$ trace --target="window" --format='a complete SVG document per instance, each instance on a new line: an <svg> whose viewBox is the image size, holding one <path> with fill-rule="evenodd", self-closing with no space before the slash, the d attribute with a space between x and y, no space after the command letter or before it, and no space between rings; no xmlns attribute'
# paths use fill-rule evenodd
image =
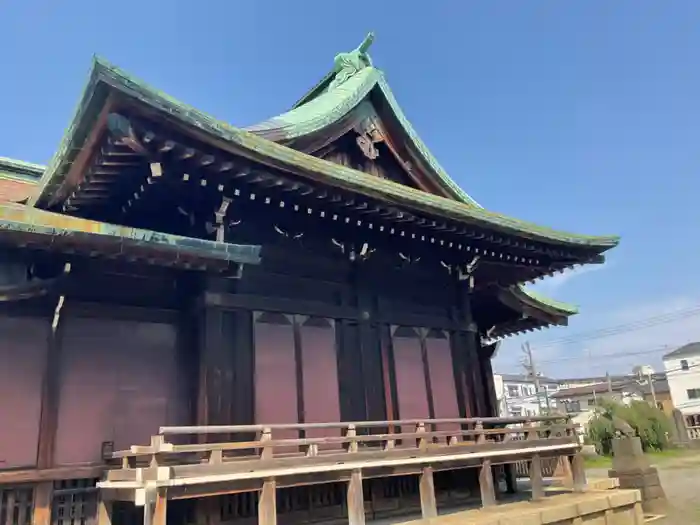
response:
<svg viewBox="0 0 700 525"><path fill-rule="evenodd" d="M684 359L680 361L681 369L681 370L685 371L689 370L689 365L687 360Z"/></svg>
<svg viewBox="0 0 700 525"><path fill-rule="evenodd" d="M508 397L518 397L519 395L519 389L517 385L508 385L507 388L507 393Z"/></svg>
<svg viewBox="0 0 700 525"><path fill-rule="evenodd" d="M662 402L657 402L657 408L662 411L664 411L664 407Z"/></svg>
<svg viewBox="0 0 700 525"><path fill-rule="evenodd" d="M565 405L566 412L569 413L580 412L580 402L578 401L573 401L569 402L566 402Z"/></svg>
<svg viewBox="0 0 700 525"><path fill-rule="evenodd" d="M700 388L696 388L692 389L688 389L687 392L688 399L700 399Z"/></svg>
<svg viewBox="0 0 700 525"><path fill-rule="evenodd" d="M589 398L587 401L587 403L589 407L598 405L597 404L597 402L596 398Z"/></svg>

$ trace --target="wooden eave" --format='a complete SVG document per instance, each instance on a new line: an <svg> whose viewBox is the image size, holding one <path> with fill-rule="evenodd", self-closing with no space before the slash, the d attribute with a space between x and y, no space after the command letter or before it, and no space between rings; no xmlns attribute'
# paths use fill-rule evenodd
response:
<svg viewBox="0 0 700 525"><path fill-rule="evenodd" d="M213 269L221 271L230 270L241 264L258 264L260 260L260 246L239 245L196 239L104 223L50 212L26 206L6 203L0 205L0 243L21 248L42 249L64 253L73 253L119 259L138 260L157 265L190 269Z"/></svg>
<svg viewBox="0 0 700 525"><path fill-rule="evenodd" d="M115 144L112 138L104 136L80 184L76 185L63 202L64 212L85 214L89 209L110 204L121 208L124 213L160 185L189 184L187 192L200 191L209 194L212 217L223 197L263 202L272 210L284 206L316 221L333 221L355 229L360 237L373 235L384 244L390 244L393 239L402 238L423 250L429 246L436 257L452 262L467 263L477 256L489 271L480 271L480 277L490 273L485 281L507 285L544 276L593 256L534 244L523 243L521 239L484 233L478 229L470 229L455 221L411 213L380 200L363 198L356 193L319 183L312 184L298 176L223 151L194 138L191 130L175 130L159 116L151 115L146 119L132 108L130 125L134 136L148 149L146 155L137 153L122 144ZM509 280L498 281L502 269L518 270ZM159 175L153 176L152 169L158 169Z"/></svg>

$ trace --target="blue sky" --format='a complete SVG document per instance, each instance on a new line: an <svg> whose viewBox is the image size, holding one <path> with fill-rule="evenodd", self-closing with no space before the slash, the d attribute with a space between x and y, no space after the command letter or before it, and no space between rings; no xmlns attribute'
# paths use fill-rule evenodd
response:
<svg viewBox="0 0 700 525"><path fill-rule="evenodd" d="M149 0L108 3L83 0L0 0L1 116L0 155L47 163L67 126L89 70L91 55L96 53L176 97L237 125L250 124L285 110L330 68L335 53L353 49L370 29L377 33L371 56L384 72L407 116L446 169L478 202L493 210L561 229L590 234L619 234L624 239L603 268L552 280L540 286L540 290L580 306L582 313L571 320L571 327L528 335L546 373L564 375L623 371L638 361L658 363L659 347L700 339L700 315L608 338L557 345L550 341L578 333L689 308L699 303L700 281L697 277L700 170L700 2L676 0L490 1L372 2L367 4L321 1L194 2ZM505 342L497 358L497 369L517 371L521 338ZM644 354L613 359L602 356L634 351Z"/></svg>

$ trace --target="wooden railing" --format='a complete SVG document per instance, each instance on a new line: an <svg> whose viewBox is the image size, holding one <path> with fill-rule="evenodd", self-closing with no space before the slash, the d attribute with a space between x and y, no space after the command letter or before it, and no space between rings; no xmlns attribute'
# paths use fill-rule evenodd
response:
<svg viewBox="0 0 700 525"><path fill-rule="evenodd" d="M167 501L252 491L259 491L258 523L269 525L276 523L276 490L280 488L342 481L347 483L347 515L350 523L364 523L362 479L411 474L420 475L419 489L422 514L427 518L437 515L433 471L461 468L478 468L481 499L484 506L494 505L496 501L492 466L528 461L534 498L543 496L541 463L543 458L564 457L571 463L575 488L582 489L585 481L575 429L568 417L552 417L419 420L310 424L185 427L162 427L148 446L132 446L130 450L112 454L113 460L121 462L121 467L107 472L106 480L98 484L103 498L100 513L107 523L109 500L130 500L145 507L145 520L156 525L164 525ZM197 443L178 444L183 438Z"/></svg>
<svg viewBox="0 0 700 525"><path fill-rule="evenodd" d="M700 426L694 426L690 427L687 427L688 436L690 440L700 440Z"/></svg>

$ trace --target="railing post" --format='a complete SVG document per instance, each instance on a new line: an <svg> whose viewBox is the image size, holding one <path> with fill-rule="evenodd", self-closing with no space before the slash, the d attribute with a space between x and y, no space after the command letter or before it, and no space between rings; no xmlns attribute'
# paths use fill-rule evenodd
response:
<svg viewBox="0 0 700 525"><path fill-rule="evenodd" d="M494 480L491 463L490 459L484 459L481 465L479 475L479 481L482 503L482 507L488 507L496 504L496 500L494 484Z"/></svg>
<svg viewBox="0 0 700 525"><path fill-rule="evenodd" d="M476 440L476 444L484 444L486 441L486 437L484 433L483 432L484 428L483 423L484 422L478 421L475 426L475 430L477 433Z"/></svg>
<svg viewBox="0 0 700 525"><path fill-rule="evenodd" d="M260 458L262 460L267 460L272 459L273 455L273 451L272 447L263 445ZM267 427L263 429L259 442L272 441L272 429Z"/></svg>
<svg viewBox="0 0 700 525"><path fill-rule="evenodd" d="M350 424L347 428L346 433L346 437L349 440L347 446L348 452L358 452L358 443L354 438L357 436L355 424Z"/></svg>
<svg viewBox="0 0 700 525"><path fill-rule="evenodd" d="M539 454L535 454L529 464L529 473L530 479L532 500L538 500L544 497L544 490L542 470L542 462Z"/></svg>
<svg viewBox="0 0 700 525"><path fill-rule="evenodd" d="M276 506L276 482L273 478L264 480L258 503L258 525L276 525L277 521Z"/></svg>
<svg viewBox="0 0 700 525"><path fill-rule="evenodd" d="M347 498L348 520L349 525L365 525L365 515L363 489L361 470L357 469L352 471L347 490Z"/></svg>
<svg viewBox="0 0 700 525"><path fill-rule="evenodd" d="M39 483L35 486L33 497L34 499L33 504L32 525L50 525L52 520L51 513L53 498L53 491L54 485L52 481L45 482Z"/></svg>
<svg viewBox="0 0 700 525"><path fill-rule="evenodd" d="M432 467L423 467L420 477L419 492L420 492L421 510L423 519L429 519L437 516L437 506L434 486L433 471Z"/></svg>
<svg viewBox="0 0 700 525"><path fill-rule="evenodd" d="M427 442L425 438L420 438L416 440L416 442L417 448L422 449L428 448L427 447ZM425 425L423 422L419 422L416 426L415 433L419 434L427 432L426 431Z"/></svg>

